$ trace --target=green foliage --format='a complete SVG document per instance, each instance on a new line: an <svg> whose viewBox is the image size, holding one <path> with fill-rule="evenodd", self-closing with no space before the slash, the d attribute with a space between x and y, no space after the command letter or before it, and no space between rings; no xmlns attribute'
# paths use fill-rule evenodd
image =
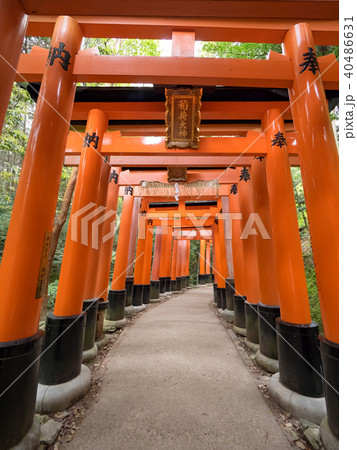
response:
<svg viewBox="0 0 357 450"><path fill-rule="evenodd" d="M47 308L48 312L53 312L54 307L55 303L56 296L58 284L58 280L56 280L54 281L49 283L48 290L48 299Z"/></svg>
<svg viewBox="0 0 357 450"><path fill-rule="evenodd" d="M199 263L200 245L200 241L198 240L191 240L190 243L190 254L189 275L189 281L190 285L197 285L198 277Z"/></svg>
<svg viewBox="0 0 357 450"><path fill-rule="evenodd" d="M84 42L84 48L97 47L101 55L114 55L137 56L160 56L159 44L159 40L126 39L116 39L108 38L110 39L98 38L86 38Z"/></svg>
<svg viewBox="0 0 357 450"><path fill-rule="evenodd" d="M0 139L0 219L1 225L0 252L2 252L4 239L9 221L13 203L20 174L21 168L34 111L34 104L27 91L16 83L13 88L5 118L3 130Z"/></svg>
<svg viewBox="0 0 357 450"><path fill-rule="evenodd" d="M267 56L270 50L281 53L281 44L266 44L231 42L204 42L202 46L201 55L202 57L221 58L265 59Z"/></svg>
<svg viewBox="0 0 357 450"><path fill-rule="evenodd" d="M201 55L202 57L221 58L235 58L258 59L266 59L270 50L280 53L282 53L282 48L281 44L261 43L223 42L205 42L202 44ZM316 46L316 51L317 57L334 53L337 59L339 56L339 46Z"/></svg>
<svg viewBox="0 0 357 450"><path fill-rule="evenodd" d="M22 52L27 54L31 52L33 46L39 46L44 48L49 49L51 44L51 37L46 37L30 36L26 36L23 43Z"/></svg>
<svg viewBox="0 0 357 450"><path fill-rule="evenodd" d="M334 53L337 59L339 58L339 46L315 46L316 52L317 57L327 55L333 53Z"/></svg>
<svg viewBox="0 0 357 450"><path fill-rule="evenodd" d="M291 169L295 198L297 212L301 239L302 250L304 262L306 280L309 299L311 316L312 320L319 324L320 332L323 333L320 307L317 283L310 236L307 215L306 206L300 168L293 168Z"/></svg>

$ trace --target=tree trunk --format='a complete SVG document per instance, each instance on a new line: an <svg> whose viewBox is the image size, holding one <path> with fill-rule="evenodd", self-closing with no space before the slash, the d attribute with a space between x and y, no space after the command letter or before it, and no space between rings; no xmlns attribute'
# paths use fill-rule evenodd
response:
<svg viewBox="0 0 357 450"><path fill-rule="evenodd" d="M47 267L46 274L44 282L42 307L41 308L41 320L45 319L47 313L48 293L48 288L51 270L52 265L59 239L60 233L66 221L72 197L74 190L77 177L78 168L76 167L72 169L71 176L66 187L60 211L54 225L52 234L50 247L49 251Z"/></svg>

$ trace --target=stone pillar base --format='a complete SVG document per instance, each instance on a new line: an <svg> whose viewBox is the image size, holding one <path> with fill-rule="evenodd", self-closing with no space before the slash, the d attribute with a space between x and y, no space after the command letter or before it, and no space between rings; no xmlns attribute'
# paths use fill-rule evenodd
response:
<svg viewBox="0 0 357 450"><path fill-rule="evenodd" d="M82 364L80 373L78 376L67 382L54 385L50 385L38 384L36 403L36 411L40 414L46 414L64 410L73 405L78 400L84 396L90 390L91 373L88 367Z"/></svg>
<svg viewBox="0 0 357 450"><path fill-rule="evenodd" d="M321 421L320 428L320 435L321 441L325 450L338 450L339 448L339 442L333 434L330 429L328 423L327 417L326 417Z"/></svg>
<svg viewBox="0 0 357 450"><path fill-rule="evenodd" d="M82 359L82 363L86 363L91 361L95 359L98 353L98 348L95 342L93 346L93 347L89 349L83 351Z"/></svg>
<svg viewBox="0 0 357 450"><path fill-rule="evenodd" d="M124 327L127 323L127 319L124 317L123 319L114 321L109 320L105 320L105 326L114 326L118 329L120 329ZM130 308L131 312L133 307L131 306L125 308Z"/></svg>
<svg viewBox="0 0 357 450"><path fill-rule="evenodd" d="M279 370L279 361L276 359L270 358L266 356L261 353L260 349L259 348L255 356L255 360L260 367L273 374L278 372Z"/></svg>
<svg viewBox="0 0 357 450"><path fill-rule="evenodd" d="M255 343L252 342L247 339L249 338L246 338L245 341L246 344L249 349L254 353L256 353L259 349L259 344Z"/></svg>
<svg viewBox="0 0 357 450"><path fill-rule="evenodd" d="M224 320L228 322L229 323L233 323L234 321L234 311L227 309L223 309L225 310L219 310L219 312Z"/></svg>
<svg viewBox="0 0 357 450"><path fill-rule="evenodd" d="M234 332L234 333L245 337L246 335L246 329L244 328L236 327L238 326L234 325L233 324L232 329Z"/></svg>
<svg viewBox="0 0 357 450"><path fill-rule="evenodd" d="M325 397L310 397L301 395L289 389L282 384L279 379L279 372L272 376L268 385L268 389L273 399L286 411L296 418L302 418L311 421L319 426L322 420L326 415Z"/></svg>
<svg viewBox="0 0 357 450"><path fill-rule="evenodd" d="M136 306L131 305L131 306L125 308L125 315L129 317L131 317L146 309L146 307L143 303L142 305Z"/></svg>
<svg viewBox="0 0 357 450"><path fill-rule="evenodd" d="M101 339L97 341L96 340L96 344L98 348L99 349L100 349L107 345L110 339L108 335L104 334L104 337Z"/></svg>

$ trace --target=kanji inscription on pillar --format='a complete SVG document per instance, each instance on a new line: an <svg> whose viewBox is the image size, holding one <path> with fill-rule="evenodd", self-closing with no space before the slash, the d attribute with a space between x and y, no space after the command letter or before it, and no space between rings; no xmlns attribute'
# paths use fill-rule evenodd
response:
<svg viewBox="0 0 357 450"><path fill-rule="evenodd" d="M35 297L35 299L41 298L43 295L44 284L46 275L48 260L48 256L50 247L52 232L46 231L48 232L45 232L42 252L41 257L40 265L39 274L37 282Z"/></svg>
<svg viewBox="0 0 357 450"><path fill-rule="evenodd" d="M70 63L69 61L71 57L70 53L66 50L64 49L65 45L63 42L59 42L59 47L55 47L51 46L49 52L47 61L46 66L49 64L51 66L53 65L55 60L58 59L60 60L60 64L65 71L67 71Z"/></svg>
<svg viewBox="0 0 357 450"><path fill-rule="evenodd" d="M166 148L198 148L199 144L199 128L201 117L200 111L201 105L202 88L179 88L175 89L165 89L166 103L165 102L166 111L165 115L166 131Z"/></svg>

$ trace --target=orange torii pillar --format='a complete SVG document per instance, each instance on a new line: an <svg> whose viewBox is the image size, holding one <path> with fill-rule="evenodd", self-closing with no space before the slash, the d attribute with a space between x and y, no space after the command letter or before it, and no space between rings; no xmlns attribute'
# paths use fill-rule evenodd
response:
<svg viewBox="0 0 357 450"><path fill-rule="evenodd" d="M226 282L228 270L227 269L226 251L226 247L224 215L222 214L218 220L218 226L219 248L220 250L219 255L220 259L219 266L219 279L223 280L223 284L220 288L219 282L218 285L220 289L221 301L221 314L226 308Z"/></svg>
<svg viewBox="0 0 357 450"><path fill-rule="evenodd" d="M251 167L251 173L254 211L256 215L256 222L258 223L257 248L259 275L259 280L261 295L261 301L258 305L258 317L259 339L260 347L256 355L256 362L261 366L270 372L274 373L278 372L278 357L277 340L275 326L275 319L280 316L280 308L279 291L277 275L275 251L271 224L269 199L266 174L266 159L263 157L255 157L252 162Z"/></svg>
<svg viewBox="0 0 357 450"><path fill-rule="evenodd" d="M214 230L215 226L214 224L211 228L212 232L212 266L213 286L213 290L214 306L217 306L218 299L217 286L217 279L216 266L217 262L216 253L215 247L216 249L215 238L215 234Z"/></svg>
<svg viewBox="0 0 357 450"><path fill-rule="evenodd" d="M212 241L213 265L212 269L213 275L213 288L214 306L218 307L219 302L221 306L221 300L218 300L218 286L217 282L218 280L217 269L216 271L217 265L217 245L218 238L217 233L218 235L217 225L215 222L212 226Z"/></svg>
<svg viewBox="0 0 357 450"><path fill-rule="evenodd" d="M226 308L223 313L222 317L227 321L231 323L234 321L234 306L233 302L234 292L234 274L233 265L232 242L232 228L229 205L229 196L222 196L221 201L222 201L223 221L224 219L225 248L224 246L226 261L227 273L227 277L225 281L226 304Z"/></svg>
<svg viewBox="0 0 357 450"><path fill-rule="evenodd" d="M173 293L177 290L176 281L177 261L177 259L178 241L176 237L174 238L173 236L172 260L171 265L171 289Z"/></svg>
<svg viewBox="0 0 357 450"><path fill-rule="evenodd" d="M205 239L201 239L200 242L199 262L199 266L198 283L199 284L201 285L206 284L206 267L205 260L206 254L205 243L206 245Z"/></svg>
<svg viewBox="0 0 357 450"><path fill-rule="evenodd" d="M178 239L177 249L176 268L176 289L177 291L181 291L183 287L182 276L182 263L183 243L184 242L182 239Z"/></svg>
<svg viewBox="0 0 357 450"><path fill-rule="evenodd" d="M138 224L141 202L141 197L134 197L131 226L130 233L130 241L128 251L128 257L127 266L128 266L125 285L126 295L126 307L132 305L133 290L134 280L134 264L136 249L138 228Z"/></svg>
<svg viewBox="0 0 357 450"><path fill-rule="evenodd" d="M241 224L242 215L240 211L238 192L238 184L232 184L230 188L229 201L229 205L231 217L232 235L232 244L233 262L235 294L233 298L234 306L234 320L233 331L237 334L246 336L245 305L247 297L245 275L245 267L243 253L243 242L241 238L242 231Z"/></svg>
<svg viewBox="0 0 357 450"><path fill-rule="evenodd" d="M339 219L338 215L339 201L339 166L337 146L332 127L323 84L316 60L314 43L309 24L302 23L294 26L288 32L283 42L284 52L291 59L294 77L293 85L289 92L298 148L302 179L306 201L318 289L324 335L319 337L322 360L324 370L327 414L329 427L334 436L338 438L339 417L338 413L339 367L339 239Z"/></svg>
<svg viewBox="0 0 357 450"><path fill-rule="evenodd" d="M81 365L87 313L82 312L91 261L93 246L97 237L89 221L95 217L102 210L97 205L98 200L108 185L110 167L100 154L104 134L107 129L108 121L106 116L101 110L91 110L89 114L73 199L72 206L55 303L54 312L47 317L39 377L39 387L37 397L37 409L39 413L48 413L67 408L78 399L78 392L85 393L89 388L90 372L86 366ZM97 299L92 297L92 302L96 305ZM94 318L94 334L95 330L95 316ZM76 378L76 382L71 381Z"/></svg>
<svg viewBox="0 0 357 450"><path fill-rule="evenodd" d="M0 134L3 127L3 124L15 78L16 73L16 69L20 55L28 21L28 17L23 8L19 0L2 0L0 4L0 67Z"/></svg>
<svg viewBox="0 0 357 450"><path fill-rule="evenodd" d="M161 246L162 240L161 227L157 226L155 228L155 238L154 251L151 278L151 291L150 296L151 300L158 300L160 295L160 291L159 272L160 262Z"/></svg>
<svg viewBox="0 0 357 450"><path fill-rule="evenodd" d="M109 305L108 298L110 272L112 257L113 246L118 199L119 187L119 176L120 168L118 169L112 169L110 174L107 201L105 213L105 220L103 224L103 240L100 251L96 281L95 295L98 299L98 311L96 331L96 341L99 349L107 343L106 335L104 335L103 330L105 312Z"/></svg>
<svg viewBox="0 0 357 450"><path fill-rule="evenodd" d="M161 230L162 234L161 246L160 253L159 281L160 281L160 294L164 294L170 291L170 280L171 258L172 234L172 226L163 225Z"/></svg>
<svg viewBox="0 0 357 450"><path fill-rule="evenodd" d="M143 304L149 304L150 302L151 285L150 281L151 271L152 251L153 245L153 234L154 230L152 226L147 226L146 228L145 241L144 258L143 275L142 279L143 291Z"/></svg>
<svg viewBox="0 0 357 450"><path fill-rule="evenodd" d="M309 303L294 194L287 148L285 141L284 121L280 110L271 108L263 117L262 126L266 133L267 148L266 169L273 238L275 249L277 274L280 297L280 309L281 317L276 319L279 363L279 376L275 377L269 388L273 396L279 401L280 385L306 397L312 397L310 404L320 409L325 407L321 398L315 399L323 396L323 387L321 373L321 362L318 344L318 325L311 321ZM306 417L306 411L301 411L299 417ZM294 408L293 401L295 397L291 396L290 406Z"/></svg>
<svg viewBox="0 0 357 450"><path fill-rule="evenodd" d="M126 298L126 288L125 290L126 277L128 266L128 253L130 241L129 239L131 226L134 200L132 186L125 186L120 221L114 268L112 279L111 289L108 296L109 306L107 311L106 318L111 321L122 321L121 323L125 324L126 320L124 316L125 312ZM120 322L118 324L120 327Z"/></svg>
<svg viewBox="0 0 357 450"><path fill-rule="evenodd" d="M207 240L206 243L206 251L205 260L206 258L205 265L205 276L206 282L207 284L211 283L211 240Z"/></svg>
<svg viewBox="0 0 357 450"><path fill-rule="evenodd" d="M52 52L45 67L31 132L29 137L9 226L0 269L0 365L1 369L0 390L3 394L0 401L1 431L0 440L4 447L11 447L20 442L32 427L37 387L37 381L43 332L38 329L39 319L42 300L42 291L62 169L64 155L76 86L75 78L72 74L75 56L80 49L82 34L80 27L72 18L62 16L57 19L52 38ZM60 47L60 42L64 43L62 60L53 52ZM6 26L1 33L6 32Z"/></svg>
<svg viewBox="0 0 357 450"><path fill-rule="evenodd" d="M182 250L181 269L181 276L182 282L181 280L182 289L185 290L187 289L187 246L188 240L187 242L186 236L182 241Z"/></svg>
<svg viewBox="0 0 357 450"><path fill-rule="evenodd" d="M168 237L166 245L166 265L165 280L166 278L165 286L165 290L170 293L172 292L171 283L171 275L172 253L173 231L173 226L169 226L168 233Z"/></svg>
<svg viewBox="0 0 357 450"><path fill-rule="evenodd" d="M166 226L162 226L161 231L161 245L160 250L159 271L159 284L160 294L164 294L166 291L166 266L165 268L166 260L166 252L168 237L168 227Z"/></svg>
<svg viewBox="0 0 357 450"><path fill-rule="evenodd" d="M145 213L140 213L139 217L138 230L138 236L136 250L136 254L134 272L134 282L133 291L132 306L135 312L139 310L145 309L145 305L143 305L143 284L142 284L145 256L144 258L147 229L147 220L145 220Z"/></svg>
<svg viewBox="0 0 357 450"><path fill-rule="evenodd" d="M212 226L213 234L214 256L214 270L216 285L216 300L217 308L221 310L223 303L222 298L224 294L225 297L225 274L223 273L224 269L222 267L222 262L223 258L222 255L224 248L224 240L222 240L222 245L219 234L219 230L218 217L217 222Z"/></svg>
<svg viewBox="0 0 357 450"><path fill-rule="evenodd" d="M82 361L87 362L95 358L98 350L95 340L98 309L98 299L96 293L96 284L99 265L99 261L103 239L103 226L100 225L106 220L105 212L108 195L110 168L110 164L105 164L102 169L101 175L98 183L96 203L96 209L84 218L88 227L90 219L98 217L91 223L92 241L89 245L89 256L86 281L84 291L83 311L86 311L86 324L83 349L84 351ZM106 128L108 123L106 117L103 119L104 113L96 109L97 115L97 121L99 122L99 115L102 113L101 121L106 123Z"/></svg>
<svg viewBox="0 0 357 450"><path fill-rule="evenodd" d="M144 214L140 213L139 221L138 226L138 237L137 241L135 262L134 273L134 279L133 292L132 305L135 307L140 307L143 303L143 287L142 283L143 275L145 246L145 242L146 230L147 227Z"/></svg>
<svg viewBox="0 0 357 450"><path fill-rule="evenodd" d="M246 293L247 298L245 305L246 339L247 346L254 352L258 351L259 345L258 314L257 312L258 304L261 299L258 262L257 253L257 231L252 226L255 221L252 194L252 186L249 169L245 167L241 170L240 179L238 183L238 192L239 204L242 215L242 230L241 239L242 239L245 268Z"/></svg>
<svg viewBox="0 0 357 450"><path fill-rule="evenodd" d="M191 241L188 239L186 239L186 243L185 263L185 274L184 272L185 280L185 286L186 288L190 288L190 275L189 277L190 271L190 247Z"/></svg>

